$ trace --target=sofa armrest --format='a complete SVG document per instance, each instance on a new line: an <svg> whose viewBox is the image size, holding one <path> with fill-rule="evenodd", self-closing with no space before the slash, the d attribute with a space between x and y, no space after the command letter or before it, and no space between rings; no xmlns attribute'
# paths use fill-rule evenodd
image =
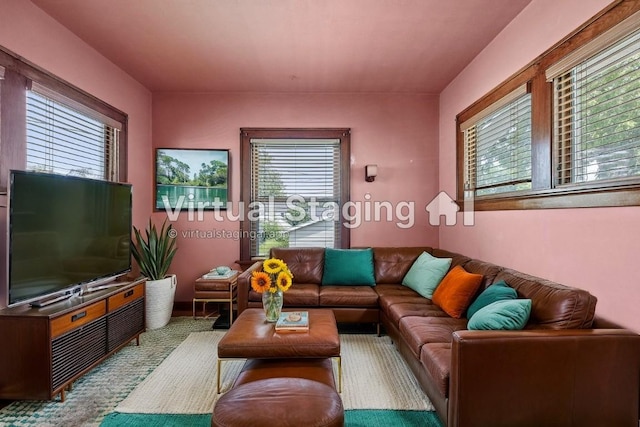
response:
<svg viewBox="0 0 640 427"><path fill-rule="evenodd" d="M251 276L253 272L261 269L263 261L261 260L254 263L248 268L241 273L238 277L237 282L238 289L237 294L237 298L238 316L248 307L248 302L249 292L251 288Z"/></svg>
<svg viewBox="0 0 640 427"><path fill-rule="evenodd" d="M637 426L639 413L640 361L640 335L625 329L588 329L578 330L491 331L458 331L453 333L448 412L448 426L578 425L585 426L620 425Z"/></svg>

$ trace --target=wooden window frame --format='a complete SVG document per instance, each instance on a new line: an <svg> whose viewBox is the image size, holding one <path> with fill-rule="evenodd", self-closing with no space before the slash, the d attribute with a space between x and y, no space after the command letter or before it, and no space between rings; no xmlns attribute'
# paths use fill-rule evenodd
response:
<svg viewBox="0 0 640 427"><path fill-rule="evenodd" d="M497 210L569 208L618 206L640 206L640 179L624 183L593 182L586 184L566 185L556 188L553 183L553 146L552 135L553 117L552 106L553 102L552 83L546 80L546 70L565 56L595 38L640 10L640 3L636 0L620 0L613 3L555 45L539 56L476 102L457 115L456 121L457 171L457 203L464 209L464 136L460 125L522 85L529 84L531 89L532 103L532 190L528 190L474 198L473 209L477 211Z"/></svg>
<svg viewBox="0 0 640 427"><path fill-rule="evenodd" d="M103 101L28 61L16 54L0 46L0 67L5 68L4 79L2 83L2 95L0 113L0 181L0 194L6 194L7 188L7 181L10 169L24 169L26 165L26 92L28 81L34 81L67 98L101 114L121 124L118 145L118 175L115 181L126 182L128 178L127 167L128 121L128 115Z"/></svg>
<svg viewBox="0 0 640 427"><path fill-rule="evenodd" d="M482 136L481 127L489 120L489 126L485 129L493 129L488 132L494 132L498 129L505 129L507 120L512 127L514 115L521 111L517 105L524 97L529 96L528 103L529 109L531 104L529 85L523 85L490 106L488 111L484 110L466 122L460 124L460 130L463 134L464 162L464 169L463 174L465 191L473 192L475 196L488 198L506 194L513 190L500 190L500 187L507 185L517 185L525 182L531 184L531 180L528 176L520 179L492 184L479 185L480 175L485 172L479 159L481 150L490 146ZM478 196L478 192L489 188L493 188L499 191L483 196ZM491 122L490 118L494 117L499 111L503 112L503 116ZM516 150L508 154L519 154ZM532 114L529 110L529 120ZM529 131L529 146L531 141Z"/></svg>
<svg viewBox="0 0 640 427"><path fill-rule="evenodd" d="M350 200L350 128L240 128L240 137L241 179L241 194L240 201L247 205L251 200L251 139L339 139L341 160L340 169L341 180L340 185L340 199L342 204ZM244 216L240 223L241 236L240 247L240 262L246 262L252 259L249 216L249 210L244 208ZM350 229L344 225L343 221L338 221L340 228L340 248L350 248Z"/></svg>

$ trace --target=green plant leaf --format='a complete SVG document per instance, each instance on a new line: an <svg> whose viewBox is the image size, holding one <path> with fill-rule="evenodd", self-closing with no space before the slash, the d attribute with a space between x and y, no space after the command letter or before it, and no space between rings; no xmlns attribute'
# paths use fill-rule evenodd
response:
<svg viewBox="0 0 640 427"><path fill-rule="evenodd" d="M132 253L140 268L141 273L151 280L158 280L163 279L166 275L177 250L175 239L171 237L172 225L165 219L159 232L156 226L152 223L150 218L144 237L139 229L133 226L134 236L132 243Z"/></svg>

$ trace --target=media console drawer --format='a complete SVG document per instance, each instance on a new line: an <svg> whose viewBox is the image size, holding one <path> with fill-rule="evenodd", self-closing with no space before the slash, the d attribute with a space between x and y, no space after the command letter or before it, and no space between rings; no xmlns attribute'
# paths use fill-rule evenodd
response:
<svg viewBox="0 0 640 427"><path fill-rule="evenodd" d="M71 330L86 324L105 315L106 313L106 300L100 301L51 320L50 326L51 332L51 337L55 338Z"/></svg>
<svg viewBox="0 0 640 427"><path fill-rule="evenodd" d="M110 313L127 304L137 299L142 297L144 294L144 285L145 284L141 283L130 289L124 290L113 296L109 297L108 302L108 312Z"/></svg>

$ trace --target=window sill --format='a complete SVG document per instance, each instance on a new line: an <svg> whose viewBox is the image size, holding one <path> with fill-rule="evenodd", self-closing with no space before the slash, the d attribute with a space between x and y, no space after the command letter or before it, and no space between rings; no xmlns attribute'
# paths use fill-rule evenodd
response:
<svg viewBox="0 0 640 427"><path fill-rule="evenodd" d="M475 211L511 210L540 209L584 208L603 207L640 206L640 182L631 184L602 187L581 187L561 188L531 192L513 193L501 196L489 198L476 198L473 205ZM457 203L462 209L465 200L458 199Z"/></svg>

